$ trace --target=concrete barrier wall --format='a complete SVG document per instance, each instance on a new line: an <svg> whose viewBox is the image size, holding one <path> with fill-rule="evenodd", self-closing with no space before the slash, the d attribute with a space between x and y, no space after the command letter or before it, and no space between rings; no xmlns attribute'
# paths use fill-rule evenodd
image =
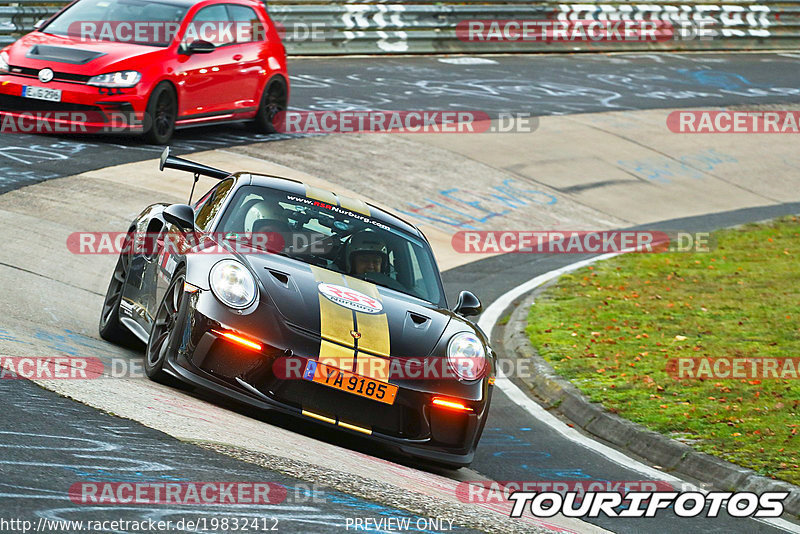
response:
<svg viewBox="0 0 800 534"><path fill-rule="evenodd" d="M505 1L499 2L481 2L466 0L457 3L408 0L404 3L354 3L280 0L267 5L271 16L281 29L288 54L295 55L555 52L581 52L627 50L754 50L795 48L800 42L800 2L794 1L704 3L698 2L667 2L655 4L624 2L597 2L575 3ZM8 43L31 29L37 20L50 17L60 9L59 4L19 0L12 5L0 5L0 43ZM625 29L625 23L631 28L657 27L657 35L621 38L612 31ZM585 36L574 30L592 30L588 23L595 23L594 28L604 28L605 37ZM523 23L538 25L539 31L525 32ZM569 29L569 34L558 34L556 28ZM553 33L543 33L546 27Z"/></svg>

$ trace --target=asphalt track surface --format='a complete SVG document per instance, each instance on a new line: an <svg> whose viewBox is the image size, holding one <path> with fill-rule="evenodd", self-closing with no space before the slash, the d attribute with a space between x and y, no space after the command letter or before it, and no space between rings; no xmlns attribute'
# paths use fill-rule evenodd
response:
<svg viewBox="0 0 800 534"><path fill-rule="evenodd" d="M421 517L407 512L269 471L254 465L183 442L137 423L115 417L59 396L26 380L0 380L4 421L14 421L13 430L7 425L0 426L0 474L1 519L22 518L37 523L40 517L47 520L40 532L81 532L78 528L55 528L59 521L171 521L174 526L180 522L205 520L209 532L224 532L228 529L211 528L225 517L231 524L258 521L258 529L305 534L311 532L342 532L348 518L369 518L377 522L385 516L409 520L415 532L432 532ZM106 504L87 505L71 502L68 489L79 483L134 482L154 484L213 482L276 483L286 488L285 501L273 504L182 504L144 505ZM104 530L108 532L133 532L135 527ZM13 532L12 528L0 524L0 532ZM453 532L474 532L454 526Z"/></svg>
<svg viewBox="0 0 800 534"><path fill-rule="evenodd" d="M290 62L292 110L461 110L482 111L494 117L501 113L530 113L537 116L657 108L740 106L800 102L800 54L753 54L601 54L537 56L369 58L327 59L294 59ZM0 138L0 193L34 182L155 157L163 148L144 144L135 137L73 137L2 134ZM287 138L282 135L266 136L252 133L245 125L192 128L178 132L171 146L179 154Z"/></svg>
<svg viewBox="0 0 800 534"><path fill-rule="evenodd" d="M436 58L406 58L350 59L345 70L339 60L294 60L293 107L300 109L470 109L491 112L530 112L537 115L670 107L718 106L800 102L799 56L758 54L716 55L657 55L494 57L491 62L472 65L443 63ZM117 447L133 462L161 462L159 467L142 475L148 480L177 476L192 480L273 480L291 487L304 487L301 482L185 444L138 424L112 417L65 399L23 381L0 381L0 396L6 421L15 421L14 428L2 427L2 432L17 432L15 439L2 439L2 516L30 516L32 511L58 511L55 517L76 518L88 510L63 500L67 487L79 477L114 476L104 460L122 454L74 451L65 442L96 439ZM472 469L495 480L600 481L636 481L643 476L561 438L502 395L495 394L490 419ZM0 192L47 179L127 162L153 158L162 148L144 145L132 139L89 138L85 139L6 135L0 138ZM480 287L486 305L508 289L537 275L584 258L579 256L539 256L533 258L512 255L492 258L450 270L443 275L450 297L463 287ZM598 519L590 521L616 532L779 532L762 522L729 518L688 520L661 513L657 520ZM342 516L402 516L408 514L333 492L327 502L284 513L303 516L286 531L341 531ZM250 135L245 128L233 126L181 131L174 146L183 153L281 138ZM800 211L798 204L784 204L773 207L744 210L663 223L662 227L701 231ZM302 520L317 521L315 515L338 514L339 520L304 528ZM92 518L118 518L120 513L93 509ZM38 440L42 448L32 455L30 446ZM44 436L59 436L52 444ZM173 513L154 508L153 514ZM141 510L132 510L132 516L141 517ZM345 514L346 506L359 512Z"/></svg>

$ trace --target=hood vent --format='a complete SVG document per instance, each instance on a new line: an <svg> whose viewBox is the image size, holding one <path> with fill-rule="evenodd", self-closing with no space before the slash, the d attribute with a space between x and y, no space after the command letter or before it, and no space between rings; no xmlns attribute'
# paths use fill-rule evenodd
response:
<svg viewBox="0 0 800 534"><path fill-rule="evenodd" d="M27 52L26 57L39 60L80 65L86 64L93 60L105 55L105 53L79 49L36 44Z"/></svg>
<svg viewBox="0 0 800 534"><path fill-rule="evenodd" d="M285 288L289 288L290 275L273 269L267 268L267 270L277 282Z"/></svg>
<svg viewBox="0 0 800 534"><path fill-rule="evenodd" d="M427 329L430 325L430 318L413 312L409 311L408 316L413 327L420 329Z"/></svg>

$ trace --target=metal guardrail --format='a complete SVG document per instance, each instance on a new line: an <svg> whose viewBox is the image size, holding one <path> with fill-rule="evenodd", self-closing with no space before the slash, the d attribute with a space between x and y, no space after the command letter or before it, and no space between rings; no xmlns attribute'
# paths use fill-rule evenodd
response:
<svg viewBox="0 0 800 534"><path fill-rule="evenodd" d="M644 4L621 1L602 1L573 4L544 1L506 0L461 0L457 3L433 3L429 0L406 0L402 4L376 1L332 3L328 0L280 0L269 2L268 9L273 20L283 28L283 40L290 55L550 52L636 50L705 50L793 48L800 44L800 0L773 0L761 3L745 0L733 0L722 3L668 1L656 4ZM594 21L658 21L683 29L683 35L660 41L524 40L471 39L464 31L468 21L498 22L500 28L509 20L581 22ZM31 30L37 20L50 17L65 4L32 0L17 0L11 5L0 5L0 43L8 43Z"/></svg>
<svg viewBox="0 0 800 534"><path fill-rule="evenodd" d="M37 20L48 17L56 13L61 8L51 6L37 5L33 2L24 0L17 5L0 5L0 44L6 44L13 42L14 38L32 30L33 26Z"/></svg>
<svg viewBox="0 0 800 534"><path fill-rule="evenodd" d="M793 46L800 41L800 8L791 5L781 6L743 2L732 4L693 4L670 2L655 4L635 4L623 2L568 4L538 2L526 4L453 4L449 5L397 4L270 5L271 16L286 27L285 41L288 49L295 54L419 53L544 52L634 50L701 50L779 48ZM690 35L657 42L512 40L506 41L472 39L457 30L470 21L491 21L525 20L578 22L583 21L657 21L670 23L675 29L682 28ZM316 23L326 30L325 39L303 38L302 29ZM301 28L299 39L293 39L292 28Z"/></svg>

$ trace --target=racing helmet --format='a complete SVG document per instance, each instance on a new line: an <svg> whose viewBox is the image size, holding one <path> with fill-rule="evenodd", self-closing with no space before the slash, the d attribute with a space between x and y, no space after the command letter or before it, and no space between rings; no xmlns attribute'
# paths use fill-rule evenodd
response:
<svg viewBox="0 0 800 534"><path fill-rule="evenodd" d="M385 274L389 273L389 262L388 249L386 244L376 231L369 229L365 229L352 235L346 245L345 252L346 272L353 273L355 257L359 254L363 254L367 253L380 255L382 261L381 272Z"/></svg>
<svg viewBox="0 0 800 534"><path fill-rule="evenodd" d="M264 244L269 252L282 252L292 243L291 229L286 220L283 210L275 200L263 200L255 203L247 210L244 223L245 229L249 229L253 240L267 239Z"/></svg>
<svg viewBox="0 0 800 534"><path fill-rule="evenodd" d="M245 228L251 231L258 231L256 227L258 222L262 220L285 220L283 210L277 202L271 199L258 201L247 209L244 224Z"/></svg>

